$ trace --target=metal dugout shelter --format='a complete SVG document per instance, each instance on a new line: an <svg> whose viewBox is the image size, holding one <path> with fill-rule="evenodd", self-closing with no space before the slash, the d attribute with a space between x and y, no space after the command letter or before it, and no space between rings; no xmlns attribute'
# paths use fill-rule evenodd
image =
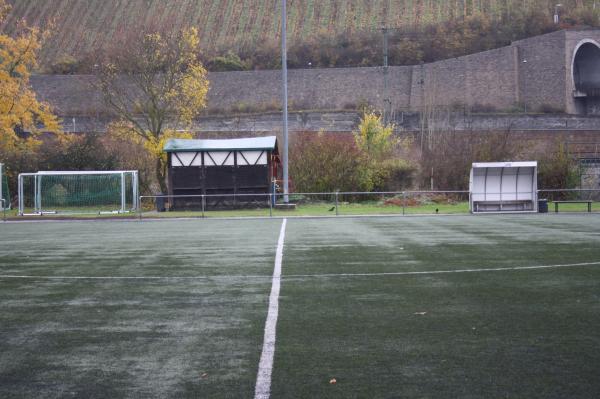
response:
<svg viewBox="0 0 600 399"><path fill-rule="evenodd" d="M537 200L537 162L507 162L473 163L470 175L470 211L474 213L497 212L537 212L538 207Z"/></svg>
<svg viewBox="0 0 600 399"><path fill-rule="evenodd" d="M170 196L191 195L205 195L204 201L207 208L268 204L268 195L271 191L273 180L277 179L280 172L280 164L276 136L215 140L201 139L171 139L163 146L168 155L168 188ZM196 208L201 206L202 198L196 197L176 198L170 202L171 208ZM254 196L247 194L264 194Z"/></svg>

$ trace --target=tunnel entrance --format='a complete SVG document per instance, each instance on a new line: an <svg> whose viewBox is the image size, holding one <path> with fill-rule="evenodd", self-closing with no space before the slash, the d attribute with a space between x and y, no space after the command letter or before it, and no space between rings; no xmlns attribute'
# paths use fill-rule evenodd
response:
<svg viewBox="0 0 600 399"><path fill-rule="evenodd" d="M576 48L573 60L573 68L574 94L576 106L579 113L595 115L600 115L600 47L596 42L589 40L583 40Z"/></svg>

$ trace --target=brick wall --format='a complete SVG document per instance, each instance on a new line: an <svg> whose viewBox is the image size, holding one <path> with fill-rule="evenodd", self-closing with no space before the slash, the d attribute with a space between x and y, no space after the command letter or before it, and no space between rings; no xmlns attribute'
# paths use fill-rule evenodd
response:
<svg viewBox="0 0 600 399"><path fill-rule="evenodd" d="M295 108L312 109L340 109L365 102L381 108L383 101L383 69L373 68L352 68L308 69L288 70L288 92L290 105ZM249 71L245 72L210 73L211 88L209 96L209 105L219 108L227 108L241 104L254 105L280 103L282 94L281 81L281 71ZM411 67L391 67L389 71L390 93L393 103L405 105L409 103L409 94Z"/></svg>
<svg viewBox="0 0 600 399"><path fill-rule="evenodd" d="M594 38L600 42L600 30L587 31L562 31L514 42L510 46L457 58L421 65L389 68L388 83L389 95L393 109L418 111L424 106L439 105L477 105L502 110L510 108L519 103L525 104L528 110L537 110L545 106L560 111L577 112L572 93L571 63L575 46L584 38ZM382 110L384 97L384 76L382 67L360 68L301 69L289 71L289 100L293 109L338 110L366 103ZM281 71L246 71L214 73L208 74L211 85L208 98L209 107L224 112L231 108L274 109L281 103ZM93 77L85 75L65 76L40 75L32 77L32 85L41 98L51 103L62 116L103 114L105 110L101 100L101 95L92 89Z"/></svg>
<svg viewBox="0 0 600 399"><path fill-rule="evenodd" d="M545 106L564 111L566 105L565 92L566 73L565 68L565 31L560 31L537 37L533 40L529 39L514 42L512 46L517 47L519 60L519 100L529 109L534 110Z"/></svg>
<svg viewBox="0 0 600 399"><path fill-rule="evenodd" d="M476 105L487 106L498 109L507 109L514 105L516 101L517 85L515 66L515 50L511 46L502 48L414 67L411 89L410 108L414 110L433 105L454 105L459 104L472 106Z"/></svg>

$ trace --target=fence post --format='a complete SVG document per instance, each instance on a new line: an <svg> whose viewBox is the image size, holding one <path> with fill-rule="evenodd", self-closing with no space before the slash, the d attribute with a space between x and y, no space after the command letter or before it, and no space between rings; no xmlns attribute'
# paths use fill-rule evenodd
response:
<svg viewBox="0 0 600 399"><path fill-rule="evenodd" d="M336 216L340 215L338 210L339 206L338 207L339 203L338 198L339 193L337 190L335 193L335 206Z"/></svg>
<svg viewBox="0 0 600 399"><path fill-rule="evenodd" d="M403 190L402 195L402 214L404 217L405 213L406 198L406 194Z"/></svg>
<svg viewBox="0 0 600 399"><path fill-rule="evenodd" d="M272 217L273 203L273 194L271 193L269 193L269 216Z"/></svg>
<svg viewBox="0 0 600 399"><path fill-rule="evenodd" d="M205 218L205 196L203 193L201 198L202 210L202 218Z"/></svg>
<svg viewBox="0 0 600 399"><path fill-rule="evenodd" d="M142 201L142 196L140 196L139 198L138 207L139 219L141 222L142 218L142 205L141 207Z"/></svg>

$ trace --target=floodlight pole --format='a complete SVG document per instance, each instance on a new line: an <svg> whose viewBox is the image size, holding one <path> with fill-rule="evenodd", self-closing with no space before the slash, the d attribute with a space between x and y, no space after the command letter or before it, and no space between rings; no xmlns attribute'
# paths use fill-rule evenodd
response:
<svg viewBox="0 0 600 399"><path fill-rule="evenodd" d="M286 37L286 0L282 0L282 13L281 17L282 21L281 25L282 27L282 70L283 92L283 184L284 198L283 196L284 203L289 203L288 164L288 112L287 89L287 60Z"/></svg>

